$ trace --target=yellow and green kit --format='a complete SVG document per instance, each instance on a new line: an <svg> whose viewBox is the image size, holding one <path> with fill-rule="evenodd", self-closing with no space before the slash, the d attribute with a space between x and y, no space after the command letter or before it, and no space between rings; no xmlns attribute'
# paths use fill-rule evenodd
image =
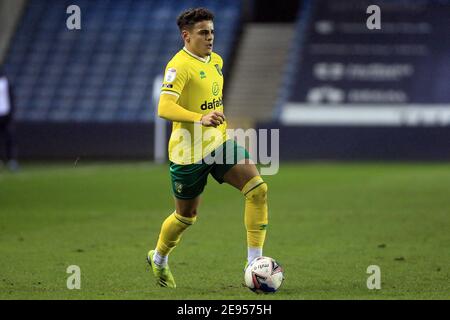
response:
<svg viewBox="0 0 450 320"><path fill-rule="evenodd" d="M226 121L217 127L204 127L198 122L181 122L173 121L172 130L168 148L170 164L170 172L172 180L172 188L176 197L182 199L192 199L201 194L207 182L207 177L210 172L219 183L223 183L223 175L234 165L242 159L248 159L249 155L246 149L227 137L226 131L227 125ZM178 99L177 104L189 111L205 115L213 111L223 112L224 108L223 101L223 86L224 80L222 72L223 60L219 55L213 52L210 56L203 58L197 56L183 48L169 61L166 67L164 79L161 90L161 94L175 95ZM223 159L213 163L204 161L208 156Z"/></svg>

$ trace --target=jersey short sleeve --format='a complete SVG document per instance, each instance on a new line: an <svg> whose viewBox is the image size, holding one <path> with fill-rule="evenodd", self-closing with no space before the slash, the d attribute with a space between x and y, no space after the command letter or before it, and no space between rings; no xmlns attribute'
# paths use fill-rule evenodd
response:
<svg viewBox="0 0 450 320"><path fill-rule="evenodd" d="M162 94L164 92L170 93L171 92L176 94L180 96L188 80L189 75L188 74L187 66L180 63L173 62L169 62L165 70L165 73L161 90Z"/></svg>

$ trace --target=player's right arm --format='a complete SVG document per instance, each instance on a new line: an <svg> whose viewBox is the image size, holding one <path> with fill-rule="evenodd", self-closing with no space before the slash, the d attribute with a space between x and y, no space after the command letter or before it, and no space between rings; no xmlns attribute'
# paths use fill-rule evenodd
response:
<svg viewBox="0 0 450 320"><path fill-rule="evenodd" d="M202 114L190 111L177 104L178 97L174 95L165 94L163 91L160 96L158 107L158 116L167 120L179 122L200 122L203 115Z"/></svg>
<svg viewBox="0 0 450 320"><path fill-rule="evenodd" d="M216 127L221 124L225 121L225 117L222 113L218 111L214 111L210 113L205 115L198 113L190 111L177 104L178 97L175 95L162 93L159 100L158 109L158 116L167 120L179 122L192 122L190 123L200 122L207 127Z"/></svg>

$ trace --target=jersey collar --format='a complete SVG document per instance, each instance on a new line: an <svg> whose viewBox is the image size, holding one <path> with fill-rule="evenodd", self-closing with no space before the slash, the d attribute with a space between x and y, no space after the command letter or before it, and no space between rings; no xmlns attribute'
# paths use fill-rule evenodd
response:
<svg viewBox="0 0 450 320"><path fill-rule="evenodd" d="M183 47L183 49L186 53L195 58L199 60L204 63L206 63L210 62L211 58L211 56L206 57L208 58L203 58L196 55L191 52L185 47Z"/></svg>

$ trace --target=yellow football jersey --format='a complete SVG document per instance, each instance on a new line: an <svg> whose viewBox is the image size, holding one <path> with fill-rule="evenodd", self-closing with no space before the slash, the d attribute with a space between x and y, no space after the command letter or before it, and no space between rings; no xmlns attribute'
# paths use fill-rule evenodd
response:
<svg viewBox="0 0 450 320"><path fill-rule="evenodd" d="M166 65L164 80L160 94L170 94L178 96L177 104L190 111L202 114L207 114L213 111L218 111L223 112L223 76L222 72L223 60L219 55L213 52L211 55L204 59L195 55L183 47ZM226 121L216 128L212 127L205 127L198 123L176 122L174 120L168 149L170 161L179 164L190 164L198 162L226 141Z"/></svg>

